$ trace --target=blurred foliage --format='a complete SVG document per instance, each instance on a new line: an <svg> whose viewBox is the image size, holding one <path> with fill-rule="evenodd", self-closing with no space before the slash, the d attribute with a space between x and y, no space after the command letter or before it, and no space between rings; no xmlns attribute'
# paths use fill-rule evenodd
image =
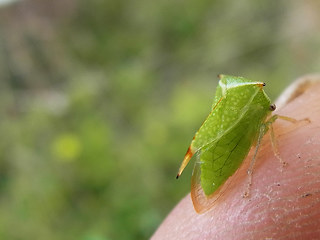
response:
<svg viewBox="0 0 320 240"><path fill-rule="evenodd" d="M78 239L83 240L144 239L149 238L170 210L189 191L192 166L188 168L179 181L174 180L176 172L193 135L209 111L218 73L238 75L267 82L267 91L274 98L293 79L305 73L318 71L320 67L319 41L320 29L319 1L313 0L304 1L232 0L221 1L195 0L158 1L136 0L129 1L117 0L67 1L25 0L0 8L0 128L2 139L0 147L0 239Z"/></svg>

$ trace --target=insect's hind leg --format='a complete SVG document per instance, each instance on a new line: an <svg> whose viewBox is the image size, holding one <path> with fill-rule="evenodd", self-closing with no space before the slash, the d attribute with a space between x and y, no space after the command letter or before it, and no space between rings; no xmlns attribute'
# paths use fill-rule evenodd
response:
<svg viewBox="0 0 320 240"><path fill-rule="evenodd" d="M248 197L250 194L250 188L252 184L252 176L257 154L261 143L262 138L269 129L270 128L271 139L271 143L273 151L275 155L279 160L282 165L283 166L287 165L286 164L282 159L280 156L272 125L273 122L278 118L292 122L298 121L294 119L289 117L277 115L274 115L264 123L260 126L259 133L255 150L254 154L248 169L247 172L249 179L247 189L243 196L244 197Z"/></svg>
<svg viewBox="0 0 320 240"><path fill-rule="evenodd" d="M259 134L256 146L255 151L248 169L247 172L249 179L246 192L244 193L243 197L248 197L250 194L250 188L252 184L252 179L253 169L255 164L256 158L258 152L259 146L260 148L261 141L267 129L267 125L266 124L262 124L259 130Z"/></svg>
<svg viewBox="0 0 320 240"><path fill-rule="evenodd" d="M266 122L261 125L258 138L257 143L254 154L247 172L248 174L249 179L247 189L243 196L244 197L248 197L250 194L250 188L252 184L252 178L253 170L256 159L257 154L261 143L261 141L266 132L270 129L270 131L271 143L274 154L276 157L280 162L282 166L286 166L287 164L281 157L278 148L278 146L274 132L272 123L273 124L277 119L280 119L288 121L292 123L305 122L310 123L311 121L307 118L299 120L290 117L279 115L272 115Z"/></svg>

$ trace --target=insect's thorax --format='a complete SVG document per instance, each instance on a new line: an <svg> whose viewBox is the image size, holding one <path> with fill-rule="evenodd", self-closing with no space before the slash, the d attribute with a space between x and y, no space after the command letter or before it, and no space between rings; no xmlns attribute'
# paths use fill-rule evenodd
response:
<svg viewBox="0 0 320 240"><path fill-rule="evenodd" d="M212 111L197 133L192 144L193 151L197 151L203 147L215 141L232 129L240 126L245 127L251 132L255 132L271 111L269 110L270 100L266 95L261 87L255 84L243 85L235 86L228 88L223 85L219 85L217 89Z"/></svg>

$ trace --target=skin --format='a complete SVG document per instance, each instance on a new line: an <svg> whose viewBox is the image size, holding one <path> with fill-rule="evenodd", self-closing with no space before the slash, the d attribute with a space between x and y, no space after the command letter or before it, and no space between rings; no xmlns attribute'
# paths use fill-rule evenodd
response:
<svg viewBox="0 0 320 240"><path fill-rule="evenodd" d="M229 187L210 210L203 214L196 214L189 194L175 207L159 227L152 237L153 240L160 239L317 239L320 235L320 111L320 83L316 83L288 103L282 108L275 111L275 114L293 117L297 120L307 118L312 122L300 121L295 124L279 119L273 125L280 155L287 164L282 165L273 153L269 133L265 135L261 144L252 176L252 186L248 186L249 179L247 173L248 168L253 153L252 149L244 163L231 178ZM249 197L244 197L244 193L249 189Z"/></svg>

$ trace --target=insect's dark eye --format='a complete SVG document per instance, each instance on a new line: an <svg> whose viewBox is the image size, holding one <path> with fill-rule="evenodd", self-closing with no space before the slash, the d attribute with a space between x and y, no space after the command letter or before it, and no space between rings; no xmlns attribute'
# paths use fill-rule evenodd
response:
<svg viewBox="0 0 320 240"><path fill-rule="evenodd" d="M266 83L263 83L263 86L266 86Z"/></svg>
<svg viewBox="0 0 320 240"><path fill-rule="evenodd" d="M275 104L271 104L270 106L270 110L273 111L276 109L276 105Z"/></svg>

